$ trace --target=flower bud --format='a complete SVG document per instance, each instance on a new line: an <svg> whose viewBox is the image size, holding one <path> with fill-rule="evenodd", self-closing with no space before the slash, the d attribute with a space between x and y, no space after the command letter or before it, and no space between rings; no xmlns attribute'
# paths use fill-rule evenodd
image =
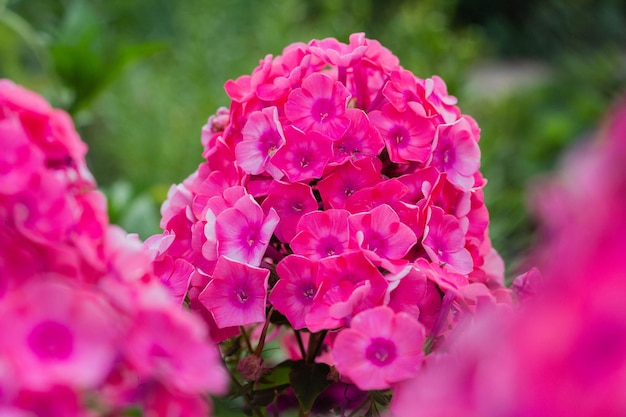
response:
<svg viewBox="0 0 626 417"><path fill-rule="evenodd" d="M237 366L237 371L242 377L248 381L254 381L258 380L261 376L263 372L263 359L256 355L251 355L241 359Z"/></svg>

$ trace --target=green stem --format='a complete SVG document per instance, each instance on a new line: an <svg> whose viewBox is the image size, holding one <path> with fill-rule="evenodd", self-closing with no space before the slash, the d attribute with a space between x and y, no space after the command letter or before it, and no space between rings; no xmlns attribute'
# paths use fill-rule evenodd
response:
<svg viewBox="0 0 626 417"><path fill-rule="evenodd" d="M324 330L311 336L311 338L309 341L309 348L307 361L312 364L315 360L315 359L319 354L323 345L324 340L328 331Z"/></svg>
<svg viewBox="0 0 626 417"><path fill-rule="evenodd" d="M263 327L257 348L255 352L255 355L260 357L263 351L264 346L267 333L269 327L271 314L272 314L274 310L274 306L271 306L267 314L266 320Z"/></svg>
<svg viewBox="0 0 626 417"><path fill-rule="evenodd" d="M240 331L244 339L247 348L249 353L253 353L253 349L249 338L245 328L244 326L240 326Z"/></svg>
<svg viewBox="0 0 626 417"><path fill-rule="evenodd" d="M299 348L302 356L302 360L306 358L306 354L302 339L301 335L299 330L294 330L295 336L298 343Z"/></svg>
<svg viewBox="0 0 626 417"><path fill-rule="evenodd" d="M348 417L355 417L357 414L366 404L371 403L372 399L368 396L367 396L364 401L348 415Z"/></svg>

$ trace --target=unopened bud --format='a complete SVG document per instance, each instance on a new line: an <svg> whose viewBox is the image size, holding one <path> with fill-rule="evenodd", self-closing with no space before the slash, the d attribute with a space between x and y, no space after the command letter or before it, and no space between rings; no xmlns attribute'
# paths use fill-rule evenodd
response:
<svg viewBox="0 0 626 417"><path fill-rule="evenodd" d="M263 359L258 356L254 355L250 355L241 359L237 366L237 371L242 377L248 381L254 381L258 380L261 376L263 372Z"/></svg>

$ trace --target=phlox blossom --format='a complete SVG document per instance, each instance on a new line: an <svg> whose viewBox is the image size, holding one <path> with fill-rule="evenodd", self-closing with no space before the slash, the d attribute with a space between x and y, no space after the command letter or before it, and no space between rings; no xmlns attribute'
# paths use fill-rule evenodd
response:
<svg viewBox="0 0 626 417"><path fill-rule="evenodd" d="M380 205L385 204L395 208L408 191L408 187L396 178L392 178L378 183L373 186L364 188L357 191L348 197L345 208L352 213L356 213L368 211Z"/></svg>
<svg viewBox="0 0 626 417"><path fill-rule="evenodd" d="M269 186L268 193L261 206L266 213L272 208L275 209L280 219L275 232L276 237L283 242L288 242L296 235L296 228L299 221L305 214L318 209L318 204L313 194L312 188L308 185L301 183L288 183L275 181Z"/></svg>
<svg viewBox="0 0 626 417"><path fill-rule="evenodd" d="M235 151L238 165L247 173L257 175L266 171L272 175L275 179L279 179L284 175L271 161L272 156L276 153L277 149L284 144L285 140L281 125L278 119L278 112L276 107L268 107L261 110L253 112L249 117L242 131L243 141L237 144Z"/></svg>
<svg viewBox="0 0 626 417"><path fill-rule="evenodd" d="M341 209L345 208L347 199L353 194L362 188L372 186L382 180L381 173L382 164L378 158L366 158L354 161L348 161L342 165L337 167L323 178L317 185L326 209L330 208Z"/></svg>
<svg viewBox="0 0 626 417"><path fill-rule="evenodd" d="M387 289L387 282L385 278L375 265L371 263L367 257L360 251L352 251L340 255L324 258L319 261L319 280L333 285L337 285L342 281L347 281L356 285L365 281L369 281L371 285L371 293L369 296L373 304L381 302Z"/></svg>
<svg viewBox="0 0 626 417"><path fill-rule="evenodd" d="M397 110L401 112L406 110L410 101L419 101L419 98L417 94L417 80L411 71L405 70L395 70L390 75L390 81L385 86L383 90L384 95L395 108Z"/></svg>
<svg viewBox="0 0 626 417"><path fill-rule="evenodd" d="M95 388L104 381L116 356L118 339L121 329L114 319L113 311L99 294L77 288L64 282L49 279L38 281L33 280L22 287L5 295L0 304L0 332L3 336L0 340L0 357L9 358L9 364L18 379L17 385L37 390L45 390L58 384L66 384L87 389Z"/></svg>
<svg viewBox="0 0 626 417"><path fill-rule="evenodd" d="M419 320L425 327L427 331L430 331L434 325L442 303L440 293L433 281L429 280L424 272L412 267L407 275L403 277L391 291L388 306L397 312L406 312Z"/></svg>
<svg viewBox="0 0 626 417"><path fill-rule="evenodd" d="M330 138L316 131L306 133L290 125L285 128L285 134L286 142L276 153L272 161L273 164L285 173L289 181L293 182L313 179L321 177L324 170L332 156L332 146Z"/></svg>
<svg viewBox="0 0 626 417"><path fill-rule="evenodd" d="M171 309L164 306L150 306L137 312L134 328L130 330L124 344L125 352L131 364L143 375L151 375L168 387L188 393L194 393L206 391L218 394L224 393L227 387L228 380L226 372L221 366L217 348L206 342L206 328L198 318L181 309Z"/></svg>
<svg viewBox="0 0 626 417"><path fill-rule="evenodd" d="M346 116L350 122L348 129L340 138L333 141L333 154L332 164L340 165L349 160L355 160L378 155L385 146L378 130L371 126L366 113L359 109L350 108L346 110Z"/></svg>
<svg viewBox="0 0 626 417"><path fill-rule="evenodd" d="M268 286L269 270L255 267L229 259L221 256L218 260L211 280L198 299L212 314L217 324L220 328L231 326L240 326L253 323L263 322L265 318L266 296Z"/></svg>
<svg viewBox="0 0 626 417"><path fill-rule="evenodd" d="M463 191L469 191L474 184L474 176L477 172L480 166L480 150L477 143L477 139L473 134L471 127L465 118L461 118L453 123L438 126L436 132L436 145L431 157L430 165L437 167L440 172L446 172L448 180Z"/></svg>
<svg viewBox="0 0 626 417"><path fill-rule="evenodd" d="M429 158L435 134L435 129L431 120L421 113L410 106L405 111L400 112L393 107L389 102L379 110L372 111L369 115L372 125L379 129L385 143L390 158L392 162L403 163L410 161L421 162L426 162Z"/></svg>
<svg viewBox="0 0 626 417"><path fill-rule="evenodd" d="M318 332L325 329L337 329L348 325L354 315L362 311L377 305L380 300L380 294L374 293L371 282L367 280L355 283L348 280L342 280L338 282L327 280L322 282L313 303L305 319L307 327L311 332Z"/></svg>
<svg viewBox="0 0 626 417"><path fill-rule="evenodd" d="M381 266L391 271L396 271L398 266L402 262L396 262L402 259L417 241L417 237L410 227L400 222L398 215L390 206L383 204L367 212L353 214L348 218L351 234L350 245L363 251L366 256L376 265Z"/></svg>
<svg viewBox="0 0 626 417"><path fill-rule="evenodd" d="M26 135L19 123L15 120L10 118L4 120L0 119L0 141L2 144L3 150L0 156L0 194L14 194L26 187L39 170L43 170L44 156L40 150L30 144Z"/></svg>
<svg viewBox="0 0 626 417"><path fill-rule="evenodd" d="M444 123L452 123L460 117L460 110L456 105L458 101L456 97L449 95L447 91L447 87L444 81L441 77L435 75L430 78L418 80L418 91L423 107L428 115L438 117Z"/></svg>
<svg viewBox="0 0 626 417"><path fill-rule="evenodd" d="M432 206L430 209L424 234L423 243L424 248L428 254L432 261L453 266L459 272L465 274L470 273L473 268L473 261L469 252L465 247L465 243L464 234L460 226L458 219L452 215L446 214L438 207Z"/></svg>
<svg viewBox="0 0 626 417"><path fill-rule="evenodd" d="M266 217L262 209L251 195L245 195L236 202L234 206L223 211L215 219L215 235L217 239L218 254L223 255L232 259L254 265L259 265L275 228L279 221L279 217L275 210L270 208Z"/></svg>
<svg viewBox="0 0 626 417"><path fill-rule="evenodd" d="M285 105L285 113L287 117L295 126L304 131L316 131L335 139L340 138L348 128L350 121L345 115L347 102L350 97L350 91L342 84L334 80L329 75L318 73L313 73L303 79L301 88L294 89L290 94Z"/></svg>
<svg viewBox="0 0 626 417"><path fill-rule="evenodd" d="M309 45L311 52L315 55L323 59L328 63L342 67L346 67L352 65L364 55L367 49L365 42L365 38L363 33L350 34L349 45L340 42L333 38L327 38L320 40L312 40Z"/></svg>
<svg viewBox="0 0 626 417"><path fill-rule="evenodd" d="M403 312L394 313L392 309L386 306L380 306L360 312L351 320L350 328L341 330L335 339L332 352L337 370L348 378L362 390L376 390L390 388L393 384L414 377L417 373L421 366L423 357L422 346L425 338L424 327L413 317Z"/></svg>
<svg viewBox="0 0 626 417"><path fill-rule="evenodd" d="M310 309L319 286L317 275L318 264L305 257L297 255L290 255L281 260L276 267L276 272L280 278L273 288L269 296L269 300L275 308L287 318L294 329L301 329L306 327L305 317Z"/></svg>
<svg viewBox="0 0 626 417"><path fill-rule="evenodd" d="M332 209L325 211L317 211L311 212L302 217L297 227L298 232L292 240L290 244L294 253L306 256L313 260L318 260L330 256L341 254L347 250L349 241L348 228L348 217L350 214L348 211L339 209Z"/></svg>

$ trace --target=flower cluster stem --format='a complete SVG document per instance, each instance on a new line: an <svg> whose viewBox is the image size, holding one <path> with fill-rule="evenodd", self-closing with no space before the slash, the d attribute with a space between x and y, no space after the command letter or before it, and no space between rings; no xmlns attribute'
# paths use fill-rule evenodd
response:
<svg viewBox="0 0 626 417"><path fill-rule="evenodd" d="M328 331L326 330L321 331L321 332L311 335L311 339L309 341L308 353L307 362L312 363L316 360L315 359L319 354L323 345L326 335Z"/></svg>
<svg viewBox="0 0 626 417"><path fill-rule="evenodd" d="M306 353L302 339L301 334L299 330L294 330L295 335L300 351L301 355L303 359L306 357Z"/></svg>
<svg viewBox="0 0 626 417"><path fill-rule="evenodd" d="M266 320L263 327L260 337L259 342L255 351L255 355L260 357L263 351L264 346L266 337L270 322L270 318L274 310L274 306L271 306L267 314Z"/></svg>
<svg viewBox="0 0 626 417"><path fill-rule="evenodd" d="M248 352L252 353L253 351L253 349L248 335L244 326L240 326L240 330L243 338L245 342Z"/></svg>

